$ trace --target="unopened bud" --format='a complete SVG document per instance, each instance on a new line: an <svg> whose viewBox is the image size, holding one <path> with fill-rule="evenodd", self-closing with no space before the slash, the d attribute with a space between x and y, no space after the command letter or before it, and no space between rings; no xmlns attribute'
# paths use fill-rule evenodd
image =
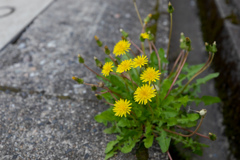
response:
<svg viewBox="0 0 240 160"><path fill-rule="evenodd" d="M174 9L171 3L169 1L168 8L168 13L173 13Z"/></svg>
<svg viewBox="0 0 240 160"><path fill-rule="evenodd" d="M102 47L102 43L96 35L94 37L99 47Z"/></svg>
<svg viewBox="0 0 240 160"><path fill-rule="evenodd" d="M97 66L102 69L103 65L97 58L97 57L94 56L94 59Z"/></svg>
<svg viewBox="0 0 240 160"><path fill-rule="evenodd" d="M186 50L191 51L192 49L191 45L191 41L189 37L186 37Z"/></svg>
<svg viewBox="0 0 240 160"><path fill-rule="evenodd" d="M120 29L120 33L121 32L123 37L126 39L128 37L128 33L126 32L122 29Z"/></svg>
<svg viewBox="0 0 240 160"><path fill-rule="evenodd" d="M216 53L217 52L216 41L214 41L213 46L212 44L211 51L212 53Z"/></svg>
<svg viewBox="0 0 240 160"><path fill-rule="evenodd" d="M84 63L84 60L80 54L78 56L79 63Z"/></svg>
<svg viewBox="0 0 240 160"><path fill-rule="evenodd" d="M97 86L96 85L92 85L91 89L94 91L98 90L97 89Z"/></svg>
<svg viewBox="0 0 240 160"><path fill-rule="evenodd" d="M96 94L94 95L98 98L97 99L101 100L102 98L102 96L98 94Z"/></svg>
<svg viewBox="0 0 240 160"><path fill-rule="evenodd" d="M200 116L205 116L207 112L207 110L205 109L203 109L199 111Z"/></svg>
<svg viewBox="0 0 240 160"><path fill-rule="evenodd" d="M148 14L148 16L144 19L144 23L147 24L150 20L152 16L152 14Z"/></svg>
<svg viewBox="0 0 240 160"><path fill-rule="evenodd" d="M213 141L214 141L218 138L217 137L215 134L211 133L209 133L209 138Z"/></svg>
<svg viewBox="0 0 240 160"><path fill-rule="evenodd" d="M107 55L110 55L110 51L107 45L106 47L105 45L104 50Z"/></svg>
<svg viewBox="0 0 240 160"><path fill-rule="evenodd" d="M74 76L71 78L80 84L83 84L85 82L83 80L77 77Z"/></svg>

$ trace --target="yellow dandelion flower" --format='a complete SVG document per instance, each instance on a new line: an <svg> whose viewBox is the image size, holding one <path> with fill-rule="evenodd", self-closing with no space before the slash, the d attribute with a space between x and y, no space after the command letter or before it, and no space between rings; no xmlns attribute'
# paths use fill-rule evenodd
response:
<svg viewBox="0 0 240 160"><path fill-rule="evenodd" d="M118 42L114 47L113 53L117 56L122 55L127 53L125 52L129 52L130 46L131 45L129 41L122 40Z"/></svg>
<svg viewBox="0 0 240 160"><path fill-rule="evenodd" d="M141 55L143 56L137 56L137 57L133 59L133 67L135 68L140 67L140 68L146 64L147 64L148 61L147 56Z"/></svg>
<svg viewBox="0 0 240 160"><path fill-rule="evenodd" d="M149 34L145 32L146 33L141 33L141 35L140 36L144 39L149 39Z"/></svg>
<svg viewBox="0 0 240 160"><path fill-rule="evenodd" d="M141 87L138 87L134 93L134 97L135 101L139 103L139 104L143 104L146 105L149 100L151 102L152 100L150 99L156 96L156 89L152 89L154 88L149 85L146 84Z"/></svg>
<svg viewBox="0 0 240 160"><path fill-rule="evenodd" d="M111 71L113 71L112 67L113 69L113 62L106 62L103 67L102 72L102 73L105 77L108 76Z"/></svg>
<svg viewBox="0 0 240 160"><path fill-rule="evenodd" d="M130 114L131 110L131 107L128 106L132 105L129 100L125 99L127 100L119 99L121 100L116 101L114 105L113 112L115 112L115 116L119 116L122 117L124 115L126 118L126 114Z"/></svg>
<svg viewBox="0 0 240 160"><path fill-rule="evenodd" d="M143 72L140 76L140 79L144 81L142 82L149 82L149 86L151 82L156 82L156 80L158 80L160 76L161 73L159 73L159 70L154 71L156 70L152 67L149 67L144 71Z"/></svg>
<svg viewBox="0 0 240 160"><path fill-rule="evenodd" d="M120 73L130 70L132 66L132 59L128 60L125 60L120 63L122 64L119 64L116 72Z"/></svg>

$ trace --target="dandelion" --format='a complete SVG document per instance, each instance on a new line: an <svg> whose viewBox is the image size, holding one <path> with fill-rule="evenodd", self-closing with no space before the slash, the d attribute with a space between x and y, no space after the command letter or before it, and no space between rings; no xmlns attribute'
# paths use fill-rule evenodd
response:
<svg viewBox="0 0 240 160"><path fill-rule="evenodd" d="M151 82L156 82L156 80L158 80L160 76L161 73L159 73L159 70L154 71L156 70L152 67L149 67L144 71L143 72L140 76L140 79L144 81L142 82L149 82L149 86Z"/></svg>
<svg viewBox="0 0 240 160"><path fill-rule="evenodd" d="M140 68L146 64L147 64L148 61L147 56L141 55L143 56L137 56L137 57L133 59L133 67L135 68L140 67Z"/></svg>
<svg viewBox="0 0 240 160"><path fill-rule="evenodd" d="M119 64L116 72L120 73L130 70L132 66L132 59L128 60L125 60L120 63L122 64Z"/></svg>
<svg viewBox="0 0 240 160"><path fill-rule="evenodd" d="M131 110L131 107L128 106L132 105L129 100L125 99L127 100L119 99L121 100L116 101L114 105L113 112L115 112L115 116L119 116L122 117L124 115L126 118L126 114L130 114Z"/></svg>
<svg viewBox="0 0 240 160"><path fill-rule="evenodd" d="M146 105L149 100L151 102L152 100L150 99L156 96L156 89L152 89L154 88L149 85L146 84L141 87L138 87L134 93L134 97L135 101L139 103L139 104L143 104Z"/></svg>
<svg viewBox="0 0 240 160"><path fill-rule="evenodd" d="M122 40L118 42L114 47L113 53L117 56L122 55L127 53L125 52L129 52L130 46L131 45L129 41Z"/></svg>
<svg viewBox="0 0 240 160"><path fill-rule="evenodd" d="M149 39L149 34L145 32L146 33L141 33L141 35L140 36L144 39Z"/></svg>
<svg viewBox="0 0 240 160"><path fill-rule="evenodd" d="M105 77L108 76L111 71L113 71L112 67L113 69L113 62L106 62L103 67L102 72L102 73Z"/></svg>

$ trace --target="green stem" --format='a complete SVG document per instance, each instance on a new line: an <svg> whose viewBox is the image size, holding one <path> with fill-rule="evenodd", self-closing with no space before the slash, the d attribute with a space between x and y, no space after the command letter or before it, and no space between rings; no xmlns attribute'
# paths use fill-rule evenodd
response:
<svg viewBox="0 0 240 160"><path fill-rule="evenodd" d="M170 25L169 38L168 46L167 53L167 57L166 57L168 60L170 46L172 33L172 22L173 24L172 17L172 13L170 13Z"/></svg>
<svg viewBox="0 0 240 160"><path fill-rule="evenodd" d="M143 27L143 23L140 15L136 4L136 0L133 0L134 6L138 16L140 22L142 27Z"/></svg>
<svg viewBox="0 0 240 160"><path fill-rule="evenodd" d="M150 102L146 102L148 103L148 106L151 112L152 116L152 118L154 118L154 114L152 109L149 103Z"/></svg>
<svg viewBox="0 0 240 160"><path fill-rule="evenodd" d="M141 46L144 54L146 56L145 48L144 43L145 42L141 42Z"/></svg>

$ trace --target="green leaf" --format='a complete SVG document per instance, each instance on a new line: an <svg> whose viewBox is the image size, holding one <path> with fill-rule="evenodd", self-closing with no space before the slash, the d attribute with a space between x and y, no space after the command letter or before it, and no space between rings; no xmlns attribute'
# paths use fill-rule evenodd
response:
<svg viewBox="0 0 240 160"><path fill-rule="evenodd" d="M134 122L133 124L133 121L129 120L124 117L123 116L117 124L119 127L129 127L136 126Z"/></svg>
<svg viewBox="0 0 240 160"><path fill-rule="evenodd" d="M151 136L147 136L144 140L143 139L145 147L147 148L151 147L153 143L154 137L153 135L149 135Z"/></svg>
<svg viewBox="0 0 240 160"><path fill-rule="evenodd" d="M95 120L100 123L104 123L106 126L107 122L112 122L118 120L118 117L114 116L114 114L111 108L109 108L109 109L103 112L98 115L95 116Z"/></svg>
<svg viewBox="0 0 240 160"><path fill-rule="evenodd" d="M148 120L145 128L145 136L149 135L150 134L151 136L152 130L152 125Z"/></svg>
<svg viewBox="0 0 240 160"><path fill-rule="evenodd" d="M171 86L172 83L171 82L169 79L164 79L164 81L162 83L160 93L161 96L160 97L161 100L163 100L168 91Z"/></svg>
<svg viewBox="0 0 240 160"><path fill-rule="evenodd" d="M107 128L104 130L104 133L108 134L119 133L120 131L120 129L118 127L114 126Z"/></svg>
<svg viewBox="0 0 240 160"><path fill-rule="evenodd" d="M196 81L196 85L204 84L205 83L210 80L219 76L219 73L212 73L206 76L207 77L197 79Z"/></svg>
<svg viewBox="0 0 240 160"><path fill-rule="evenodd" d="M187 95L183 97L182 97L177 100L179 102L183 105L186 106L189 101L188 95Z"/></svg>
<svg viewBox="0 0 240 160"><path fill-rule="evenodd" d="M156 139L158 142L163 153L167 152L168 151L171 139L172 138L167 138L167 133L163 130L161 130L161 136L156 138Z"/></svg>
<svg viewBox="0 0 240 160"><path fill-rule="evenodd" d="M203 101L205 105L212 105L212 104L221 102L221 99L218 97L207 96L203 96L202 98L201 96L201 101Z"/></svg>
<svg viewBox="0 0 240 160"><path fill-rule="evenodd" d="M111 75L110 78L110 82L111 80L112 84L122 89L123 91L126 87L125 86L125 84L122 79L121 77L115 75Z"/></svg>
<svg viewBox="0 0 240 160"><path fill-rule="evenodd" d="M149 63L151 67L158 68L158 60L155 52L153 51L150 56L150 62Z"/></svg>
<svg viewBox="0 0 240 160"><path fill-rule="evenodd" d="M133 141L129 136L129 141L125 142L123 147L121 148L121 152L126 153L127 153L131 152L134 147L136 143L136 141Z"/></svg>
<svg viewBox="0 0 240 160"><path fill-rule="evenodd" d="M199 119L200 117L201 116L197 113L191 113L187 114L187 116L190 122L191 121L195 121Z"/></svg>
<svg viewBox="0 0 240 160"><path fill-rule="evenodd" d="M162 114L166 117L164 118L169 118L174 117L178 115L178 111L171 108L166 109L168 110L162 111Z"/></svg>
<svg viewBox="0 0 240 160"><path fill-rule="evenodd" d="M104 97L104 98L107 102L112 103L112 100L113 98L110 93L105 93L100 95L103 97Z"/></svg>
<svg viewBox="0 0 240 160"><path fill-rule="evenodd" d="M164 108L169 108L169 104L173 103L174 99L174 96L169 96L161 102L161 106Z"/></svg>
<svg viewBox="0 0 240 160"><path fill-rule="evenodd" d="M165 56L165 52L163 48L160 48L158 51L161 61L161 63L168 63L168 61Z"/></svg>
<svg viewBox="0 0 240 160"><path fill-rule="evenodd" d="M110 141L107 145L106 150L105 148L105 153L109 153L113 148L115 144L116 145L119 141L120 140L116 140L114 141Z"/></svg>
<svg viewBox="0 0 240 160"><path fill-rule="evenodd" d="M177 124L177 119L172 117L173 118L168 118L167 121L167 126L170 126L168 127L173 126Z"/></svg>
<svg viewBox="0 0 240 160"><path fill-rule="evenodd" d="M106 160L112 157L116 154L118 153L113 150L112 151L106 154L105 159Z"/></svg>

